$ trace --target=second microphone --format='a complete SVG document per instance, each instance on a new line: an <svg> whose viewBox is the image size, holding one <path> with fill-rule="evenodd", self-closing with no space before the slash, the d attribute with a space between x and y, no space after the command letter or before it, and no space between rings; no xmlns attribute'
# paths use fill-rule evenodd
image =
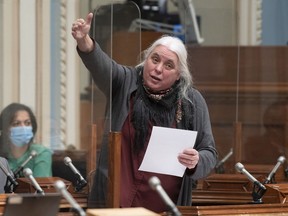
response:
<svg viewBox="0 0 288 216"><path fill-rule="evenodd" d="M76 180L76 182L74 186L75 191L81 191L87 184L87 182L84 178L80 173L78 169L74 166L70 157L65 157L64 160L65 165L66 165L70 168L74 175Z"/></svg>

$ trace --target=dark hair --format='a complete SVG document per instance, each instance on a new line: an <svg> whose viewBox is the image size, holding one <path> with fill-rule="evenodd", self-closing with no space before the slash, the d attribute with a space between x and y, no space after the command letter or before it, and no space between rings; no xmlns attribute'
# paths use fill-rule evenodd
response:
<svg viewBox="0 0 288 216"><path fill-rule="evenodd" d="M32 126L32 131L34 135L34 137L37 131L37 123L35 115L29 107L23 104L17 103L11 103L11 104L4 108L1 113L0 116L0 155L6 157L9 150L9 145L10 141L9 134L9 129L14 119L17 112L20 111L25 111L29 114Z"/></svg>

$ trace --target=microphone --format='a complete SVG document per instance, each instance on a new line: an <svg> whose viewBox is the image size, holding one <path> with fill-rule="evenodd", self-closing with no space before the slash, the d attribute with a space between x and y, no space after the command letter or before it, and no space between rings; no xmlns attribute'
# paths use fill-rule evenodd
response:
<svg viewBox="0 0 288 216"><path fill-rule="evenodd" d="M255 177L250 174L244 167L244 165L239 162L237 163L236 163L235 167L237 171L245 175L246 175L247 178L253 183L258 181Z"/></svg>
<svg viewBox="0 0 288 216"><path fill-rule="evenodd" d="M33 174L31 169L29 168L25 168L23 171L24 176L29 179L38 194L44 195L44 192L36 180L33 176L32 174Z"/></svg>
<svg viewBox="0 0 288 216"><path fill-rule="evenodd" d="M72 163L72 161L70 157L65 157L64 160L65 165L67 165L72 171L75 175L76 177L76 181L77 179L75 189L76 191L80 191L81 189L87 185L87 182L80 173L75 167Z"/></svg>
<svg viewBox="0 0 288 216"><path fill-rule="evenodd" d="M5 191L5 193L12 193L14 188L17 186L18 186L18 182L16 181L14 177L6 168L2 163L2 161L0 161L0 167L4 174L6 175L7 179L6 184L4 189ZM14 186L13 188L11 187Z"/></svg>
<svg viewBox="0 0 288 216"><path fill-rule="evenodd" d="M215 169L217 173L224 173L223 165L233 154L233 149L231 148L227 155L220 161L216 164Z"/></svg>
<svg viewBox="0 0 288 216"><path fill-rule="evenodd" d="M276 173L276 172L280 166L280 165L284 163L285 159L286 160L284 156L280 156L278 159L276 164L266 179L264 183L265 184L271 183L271 181L274 177Z"/></svg>
<svg viewBox="0 0 288 216"><path fill-rule="evenodd" d="M72 196L67 190L63 181L59 180L57 180L54 184L54 186L58 192L62 194L62 195L70 204L73 208L75 210L79 213L80 216L85 216L86 214L82 208L80 206L75 200Z"/></svg>
<svg viewBox="0 0 288 216"><path fill-rule="evenodd" d="M253 176L244 168L244 165L239 162L237 163L236 163L235 167L237 171L245 175L254 185L252 195L253 199L255 203L262 203L262 198L264 194L266 191L266 187L262 184Z"/></svg>
<svg viewBox="0 0 288 216"><path fill-rule="evenodd" d="M37 152L34 150L32 150L29 156L17 169L13 172L15 177L17 177L24 168L28 162L32 159L37 156Z"/></svg>
<svg viewBox="0 0 288 216"><path fill-rule="evenodd" d="M157 191L160 196L165 203L168 207L171 212L174 216L181 216L181 214L175 204L174 204L161 185L159 178L155 176L152 176L149 180L149 184L152 189Z"/></svg>

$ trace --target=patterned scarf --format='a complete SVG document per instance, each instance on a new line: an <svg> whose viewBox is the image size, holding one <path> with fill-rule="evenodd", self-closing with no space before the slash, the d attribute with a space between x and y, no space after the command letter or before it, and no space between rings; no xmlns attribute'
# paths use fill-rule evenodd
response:
<svg viewBox="0 0 288 216"><path fill-rule="evenodd" d="M159 92L156 94L151 92L148 87L144 86L143 82L142 73L140 73L140 78L138 81L139 86L136 92L133 100L132 123L135 129L134 152L138 152L144 147L145 143L149 138L148 133L149 123L155 126L168 127L173 127L187 129L193 129L193 108L190 103L186 100L180 99L179 95L180 83L179 81L176 81L172 87L164 91ZM184 114L190 116L186 116L184 121L182 121Z"/></svg>

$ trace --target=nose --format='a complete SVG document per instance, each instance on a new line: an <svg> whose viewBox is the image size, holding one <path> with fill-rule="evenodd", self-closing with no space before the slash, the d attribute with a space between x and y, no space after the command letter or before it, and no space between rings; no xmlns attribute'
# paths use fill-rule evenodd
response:
<svg viewBox="0 0 288 216"><path fill-rule="evenodd" d="M155 70L158 72L156 73L161 73L163 69L163 65L164 64L160 63L156 65Z"/></svg>

